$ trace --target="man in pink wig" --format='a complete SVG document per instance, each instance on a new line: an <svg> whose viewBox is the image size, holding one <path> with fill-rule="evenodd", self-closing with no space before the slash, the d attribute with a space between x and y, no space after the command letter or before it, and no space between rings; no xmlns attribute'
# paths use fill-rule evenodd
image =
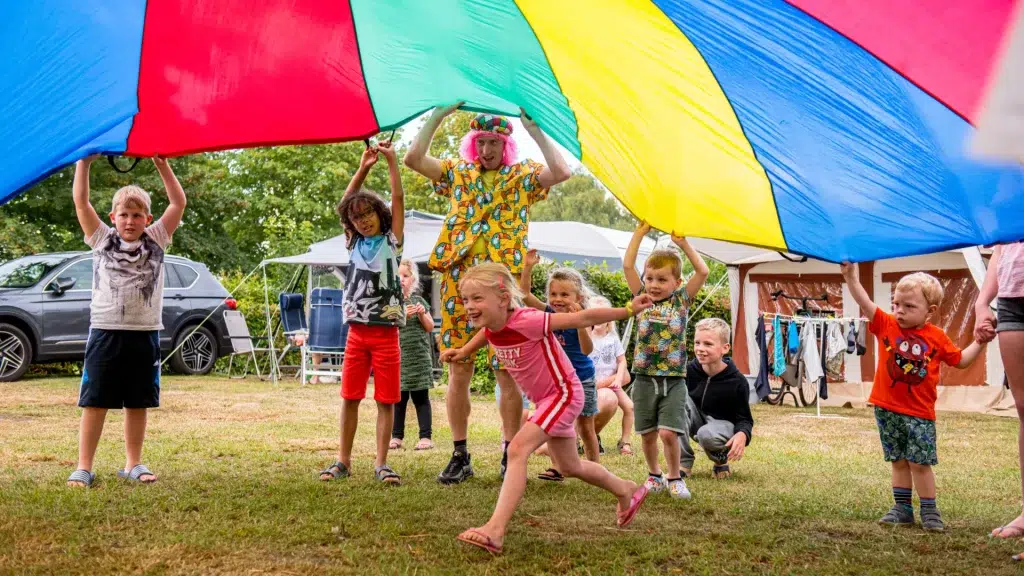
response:
<svg viewBox="0 0 1024 576"><path fill-rule="evenodd" d="M506 117L481 113L471 122L471 129L462 140L459 159L436 159L427 154L433 136L444 119L463 104L434 109L405 156L405 165L432 180L436 193L449 199L449 210L430 260L431 268L441 273L441 350L461 348L476 332L470 324L457 289L458 280L467 269L482 262L501 262L517 275L521 272L528 245L527 235L531 205L546 198L549 188L568 179L571 173L563 158L533 120L522 110L522 124L540 149L548 166L528 159L517 163L516 143L512 137L513 127ZM466 443L470 408L469 387L474 371L472 359L465 363L450 365L447 412L455 446L451 460L437 480L446 484L459 483L473 475ZM493 350L489 350L489 360L498 381L504 438L509 441L519 429L522 413L522 397L512 378L494 357ZM501 473L504 474L506 459L503 455Z"/></svg>

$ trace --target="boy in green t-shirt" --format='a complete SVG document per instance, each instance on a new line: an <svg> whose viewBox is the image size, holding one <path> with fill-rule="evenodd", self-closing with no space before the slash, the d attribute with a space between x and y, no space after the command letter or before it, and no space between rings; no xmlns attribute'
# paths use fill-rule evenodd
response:
<svg viewBox="0 0 1024 576"><path fill-rule="evenodd" d="M638 275L635 267L637 254L643 238L651 229L647 223L641 223L635 232L624 257L623 271L632 293L636 295L645 292L654 299L654 305L637 316L637 334L632 370L636 376L631 392L635 413L635 430L642 438L644 455L649 469L646 485L649 491L658 492L668 488L673 498L689 499L690 495L680 471L680 446L678 435L688 433L685 338L690 303L706 280L709 270L703 259L689 244L684 237L673 236L672 240L687 256L694 268L694 273L684 287L681 275L682 262L677 251L672 249L656 249L646 260L643 279ZM663 443L669 477L664 478L660 469L658 438Z"/></svg>

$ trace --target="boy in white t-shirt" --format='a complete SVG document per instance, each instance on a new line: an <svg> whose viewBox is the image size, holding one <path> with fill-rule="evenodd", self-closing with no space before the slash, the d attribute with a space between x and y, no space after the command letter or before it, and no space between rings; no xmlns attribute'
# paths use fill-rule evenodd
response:
<svg viewBox="0 0 1024 576"><path fill-rule="evenodd" d="M66 481L69 486L90 487L94 479L93 460L108 409L125 409L126 466L116 474L120 477L145 484L155 482L157 478L141 461L148 409L158 407L161 357L159 333L161 329L164 263L165 250L181 220L186 203L185 194L166 160L157 157L153 159L167 192L169 203L162 217L154 223L149 194L138 186L126 186L115 192L109 217L114 229L102 222L89 200L89 168L96 156L91 156L76 163L73 193L78 220L93 255L93 285L90 312L90 331L86 349L79 403L83 410L80 429L78 466Z"/></svg>

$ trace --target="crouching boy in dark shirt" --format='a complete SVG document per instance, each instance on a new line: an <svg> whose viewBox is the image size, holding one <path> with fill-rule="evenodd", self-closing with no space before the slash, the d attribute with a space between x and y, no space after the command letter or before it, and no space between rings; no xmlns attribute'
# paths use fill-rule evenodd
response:
<svg viewBox="0 0 1024 576"><path fill-rule="evenodd" d="M689 434L700 446L714 464L713 477L723 479L731 475L729 463L740 459L752 436L753 420L749 406L749 385L746 378L725 355L730 351L730 326L718 317L701 320L695 327L694 348L696 359L688 365L686 382L688 390ZM680 434L681 452L681 468L684 474L691 475L695 457L689 438Z"/></svg>

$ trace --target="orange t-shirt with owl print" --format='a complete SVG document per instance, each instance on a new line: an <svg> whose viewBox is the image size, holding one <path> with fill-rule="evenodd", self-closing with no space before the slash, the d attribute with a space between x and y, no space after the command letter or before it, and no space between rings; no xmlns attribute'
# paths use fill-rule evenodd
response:
<svg viewBox="0 0 1024 576"><path fill-rule="evenodd" d="M939 327L929 323L918 329L902 329L894 317L878 308L868 326L869 331L878 339L879 356L869 403L893 412L935 421L935 409L940 363L955 366L961 361L961 351Z"/></svg>

